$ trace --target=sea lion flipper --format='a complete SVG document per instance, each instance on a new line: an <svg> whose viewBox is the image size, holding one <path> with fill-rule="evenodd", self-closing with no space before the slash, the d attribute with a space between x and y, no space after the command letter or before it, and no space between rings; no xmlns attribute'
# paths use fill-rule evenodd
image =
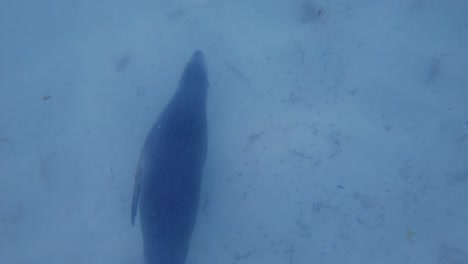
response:
<svg viewBox="0 0 468 264"><path fill-rule="evenodd" d="M138 165L137 170L135 177L134 189L133 194L132 200L131 219L131 224L134 225L135 219L137 213L139 196L140 194L140 186L142 170L140 163L139 161Z"/></svg>

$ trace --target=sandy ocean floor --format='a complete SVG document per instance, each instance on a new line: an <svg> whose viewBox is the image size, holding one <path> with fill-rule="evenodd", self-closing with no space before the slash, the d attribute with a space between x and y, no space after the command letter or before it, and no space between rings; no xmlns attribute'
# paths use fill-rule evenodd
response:
<svg viewBox="0 0 468 264"><path fill-rule="evenodd" d="M158 1L140 0L66 1L62 0L26 1L2 0L0 4L0 264L57 263L144 263L139 222L133 228L130 223L130 203L136 166L142 144L150 127L176 89L182 69L194 50L201 49L206 58L210 83L208 99L209 147L198 217L187 264L266 263L420 263L467 264L468 260L468 1L403 0L389 1L350 0Z"/></svg>

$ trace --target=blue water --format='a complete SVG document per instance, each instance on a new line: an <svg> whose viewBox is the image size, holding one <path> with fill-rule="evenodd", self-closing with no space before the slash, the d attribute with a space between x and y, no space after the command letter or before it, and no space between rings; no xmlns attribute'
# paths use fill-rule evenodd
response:
<svg viewBox="0 0 468 264"><path fill-rule="evenodd" d="M468 1L405 0L387 1L350 0L236 1L189 0L183 1L128 1L0 0L0 263L144 263L139 222L133 228L130 223L130 204L137 161L147 132L176 89L182 69L194 50L200 49L205 54L210 83L208 95L209 144L198 217L187 263L431 263L456 264L468 262Z"/></svg>

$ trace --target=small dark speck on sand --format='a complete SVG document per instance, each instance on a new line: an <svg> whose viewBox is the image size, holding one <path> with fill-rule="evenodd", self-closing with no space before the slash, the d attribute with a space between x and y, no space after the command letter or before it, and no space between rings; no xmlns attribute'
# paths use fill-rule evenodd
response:
<svg viewBox="0 0 468 264"><path fill-rule="evenodd" d="M130 52L126 52L128 53L123 54L118 60L115 66L116 71L120 72L126 69L130 63L132 58Z"/></svg>

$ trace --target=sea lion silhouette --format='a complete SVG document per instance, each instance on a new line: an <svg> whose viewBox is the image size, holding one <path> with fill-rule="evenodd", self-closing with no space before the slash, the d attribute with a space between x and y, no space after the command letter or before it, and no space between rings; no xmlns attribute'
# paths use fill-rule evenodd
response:
<svg viewBox="0 0 468 264"><path fill-rule="evenodd" d="M193 229L195 224L198 209L200 188L203 168L206 158L207 140L206 100L208 85L208 81L204 57L201 51L195 51L187 64L180 80L178 89L149 132L141 152L136 172L132 203L131 220L133 226L138 206L144 247L144 258L146 264L183 264L186 259Z"/></svg>

